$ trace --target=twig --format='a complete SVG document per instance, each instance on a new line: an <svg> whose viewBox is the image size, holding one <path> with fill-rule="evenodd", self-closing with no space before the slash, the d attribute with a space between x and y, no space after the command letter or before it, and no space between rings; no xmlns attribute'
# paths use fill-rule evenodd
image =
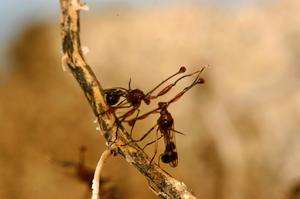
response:
<svg viewBox="0 0 300 199"><path fill-rule="evenodd" d="M99 189L100 183L101 172L105 162L110 155L111 155L111 151L108 149L102 153L102 154L98 162L95 170L94 177L92 184L92 198L90 199L100 199Z"/></svg>
<svg viewBox="0 0 300 199"><path fill-rule="evenodd" d="M107 142L110 151L113 151L114 154L118 154L124 157L128 163L132 164L139 172L145 176L156 192L164 198L185 199L195 199L195 196L189 191L185 184L175 179L155 164L150 164L150 159L136 143L132 142L130 144L130 136L121 125L116 123L116 120L114 114L105 111L109 108L105 102L103 95L103 90L93 71L84 59L81 45L80 36L79 10L88 10L87 6L78 0L60 0L61 10L61 32L63 56L62 58L63 66L69 69L81 87L93 111L96 116L102 132ZM118 130L118 135L116 140L116 132Z"/></svg>

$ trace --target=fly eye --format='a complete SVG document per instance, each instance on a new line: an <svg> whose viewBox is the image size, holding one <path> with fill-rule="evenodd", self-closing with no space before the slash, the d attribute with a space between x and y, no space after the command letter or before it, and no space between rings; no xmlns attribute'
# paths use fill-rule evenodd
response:
<svg viewBox="0 0 300 199"><path fill-rule="evenodd" d="M112 106L118 103L120 99L120 97L119 93L113 91L110 91L106 92L105 96L105 100L108 105L111 106Z"/></svg>

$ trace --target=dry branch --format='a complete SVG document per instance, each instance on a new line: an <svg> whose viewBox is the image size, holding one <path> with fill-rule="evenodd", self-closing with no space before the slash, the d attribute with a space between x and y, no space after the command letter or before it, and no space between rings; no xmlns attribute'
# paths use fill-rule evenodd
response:
<svg viewBox="0 0 300 199"><path fill-rule="evenodd" d="M127 162L131 164L143 174L154 189L156 193L164 198L185 199L196 199L188 190L185 184L175 179L168 174L155 164L149 164L150 159L138 145L132 142L129 145L130 139L129 135L122 126L117 127L116 119L113 113L106 112L105 114L101 114L109 108L104 99L103 94L103 90L100 84L92 70L85 60L83 55L80 38L79 10L88 10L87 6L78 0L60 0L61 10L61 32L63 56L62 58L63 66L69 69L81 87L93 111L96 116L102 132L106 140L108 148L115 154L123 155ZM118 128L118 135L117 140L115 133ZM112 140L116 140L113 143Z"/></svg>

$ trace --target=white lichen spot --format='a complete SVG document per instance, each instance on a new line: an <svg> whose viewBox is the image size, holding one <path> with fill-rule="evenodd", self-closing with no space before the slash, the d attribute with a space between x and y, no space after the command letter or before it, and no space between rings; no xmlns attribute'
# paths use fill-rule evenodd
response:
<svg viewBox="0 0 300 199"><path fill-rule="evenodd" d="M131 164L132 163L134 162L133 158L131 156L127 155L126 156L126 161Z"/></svg>
<svg viewBox="0 0 300 199"><path fill-rule="evenodd" d="M94 121L92 122L96 124L97 122L98 124L98 118L96 117Z"/></svg>
<svg viewBox="0 0 300 199"><path fill-rule="evenodd" d="M89 8L86 3L82 3L78 1L80 0L72 0L72 4L76 10L81 10L88 11L89 9Z"/></svg>
<svg viewBox="0 0 300 199"><path fill-rule="evenodd" d="M175 184L176 187L181 187L185 188L187 186L182 182L177 181Z"/></svg>
<svg viewBox="0 0 300 199"><path fill-rule="evenodd" d="M158 195L163 197L164 198L170 199L168 198L170 198L166 193L162 192L158 192Z"/></svg>
<svg viewBox="0 0 300 199"><path fill-rule="evenodd" d="M80 3L80 9L85 11L89 11L89 8L87 4L85 3Z"/></svg>
<svg viewBox="0 0 300 199"><path fill-rule="evenodd" d="M184 193L182 196L183 199L190 199L190 197L191 199L190 194Z"/></svg>
<svg viewBox="0 0 300 199"><path fill-rule="evenodd" d="M68 72L69 75L73 75L72 74L67 64L68 56L69 55L65 54L62 56L62 68L63 72Z"/></svg>
<svg viewBox="0 0 300 199"><path fill-rule="evenodd" d="M63 72L66 72L67 71L67 67L63 64L62 63L62 68Z"/></svg>
<svg viewBox="0 0 300 199"><path fill-rule="evenodd" d="M95 130L100 132L101 130L99 126L98 126L95 128L97 129Z"/></svg>
<svg viewBox="0 0 300 199"><path fill-rule="evenodd" d="M68 57L67 54L64 54L62 57L62 69L65 73L67 70L67 61Z"/></svg>
<svg viewBox="0 0 300 199"><path fill-rule="evenodd" d="M91 82L92 87L98 86L98 82L96 80L92 80L92 84Z"/></svg>
<svg viewBox="0 0 300 199"><path fill-rule="evenodd" d="M84 55L88 53L89 52L89 48L86 46L82 46L81 48L82 52Z"/></svg>

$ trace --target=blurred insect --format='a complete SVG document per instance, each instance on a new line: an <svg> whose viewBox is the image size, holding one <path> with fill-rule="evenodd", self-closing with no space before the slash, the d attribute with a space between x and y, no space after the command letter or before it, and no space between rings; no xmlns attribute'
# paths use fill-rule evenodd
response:
<svg viewBox="0 0 300 199"><path fill-rule="evenodd" d="M85 154L86 150L87 150L85 146L81 146L80 149L79 158L79 162L69 161L51 160L57 163L58 163L64 167L71 167L75 169L75 177L80 181L86 184L89 192L90 189L92 185L92 181L94 177L94 169L88 168L85 164ZM115 186L110 183L111 181L107 178L103 178L102 176L100 182L101 184L100 189L100 193L103 198L112 199L118 199L120 198L118 192L118 191Z"/></svg>
<svg viewBox="0 0 300 199"><path fill-rule="evenodd" d="M129 125L133 126L137 120L141 120L147 117L152 114L159 113L160 115L155 125L143 135L140 139L136 140L133 139L133 142L139 142L146 138L152 131L156 128L155 140L147 144L146 144L144 148L149 145L155 143L155 149L154 154L150 162L150 165L157 153L157 147L159 139L164 138L165 147L165 151L160 155L160 158L163 163L168 163L171 167L176 167L178 163L178 155L176 150L176 146L175 137L174 133L184 134L174 129L174 120L171 114L167 109L169 105L175 102L181 98L185 93L193 87L198 84L204 84L204 79L199 77L200 73L195 79L192 84L186 87L173 98L167 102L159 102L157 108L142 115L133 119L126 121ZM158 132L162 135L158 138Z"/></svg>
<svg viewBox="0 0 300 199"><path fill-rule="evenodd" d="M85 154L86 150L87 150L85 146L81 146L80 149L79 157L79 161L76 166L76 174L79 180L86 183L90 186L91 186L92 180L94 176L94 170L89 168L85 165Z"/></svg>

